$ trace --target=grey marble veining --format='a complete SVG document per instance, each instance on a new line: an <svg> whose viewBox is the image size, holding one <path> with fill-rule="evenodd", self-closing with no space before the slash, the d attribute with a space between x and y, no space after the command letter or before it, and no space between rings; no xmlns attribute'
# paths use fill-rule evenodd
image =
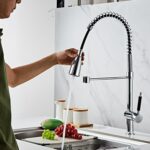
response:
<svg viewBox="0 0 150 150"><path fill-rule="evenodd" d="M89 117L90 123L98 123L115 127L126 128L126 123L124 115L127 105L127 80L101 81L93 81L88 84L82 84L82 78L85 74L91 77L116 76L125 76L127 73L127 36L123 25L115 19L110 18L106 18L97 23L89 35L84 48L85 56L85 60L82 68L80 77L74 79L74 90L72 94L72 100L71 102L72 106L88 107L89 111ZM132 43L134 78L134 91L133 95L134 103L134 110L136 111L138 96L141 91L143 95L141 113L144 117L144 120L139 124L135 124L135 130L150 133L150 91L150 26L150 12L149 8L150 4L150 0L132 0L132 1L116 3L102 4L90 6L90 5L80 7L68 8L56 10L56 41L55 46L57 50L61 50L65 48L74 47L79 48L86 30L86 28L91 20L99 14L104 12L113 11L120 14L125 17L132 29ZM69 66L65 67L57 66L55 72L55 99L63 98L67 99L70 83L72 79L69 75Z"/></svg>

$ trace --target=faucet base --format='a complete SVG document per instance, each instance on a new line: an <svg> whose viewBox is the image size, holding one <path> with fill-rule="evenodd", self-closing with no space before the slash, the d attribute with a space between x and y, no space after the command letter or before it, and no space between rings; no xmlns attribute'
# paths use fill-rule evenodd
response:
<svg viewBox="0 0 150 150"><path fill-rule="evenodd" d="M127 127L128 135L135 135L134 130L134 123L132 119L127 119Z"/></svg>

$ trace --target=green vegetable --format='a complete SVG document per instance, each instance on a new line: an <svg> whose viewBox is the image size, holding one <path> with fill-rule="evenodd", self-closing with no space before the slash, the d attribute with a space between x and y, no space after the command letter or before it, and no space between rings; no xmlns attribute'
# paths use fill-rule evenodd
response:
<svg viewBox="0 0 150 150"><path fill-rule="evenodd" d="M42 136L43 139L54 140L55 138L55 132L53 131L49 131L51 130L47 129L43 131Z"/></svg>
<svg viewBox="0 0 150 150"><path fill-rule="evenodd" d="M56 119L48 119L44 121L41 123L41 124L44 129L54 130L59 126L64 123L60 120Z"/></svg>

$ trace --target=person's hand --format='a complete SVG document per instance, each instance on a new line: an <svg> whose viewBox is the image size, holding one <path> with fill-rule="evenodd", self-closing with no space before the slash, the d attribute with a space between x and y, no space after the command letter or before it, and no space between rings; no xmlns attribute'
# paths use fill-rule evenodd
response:
<svg viewBox="0 0 150 150"><path fill-rule="evenodd" d="M76 57L78 56L78 50L73 48L72 48L62 51L56 53L56 57L58 65L59 64L66 65L70 65L75 58ZM82 53L82 62L84 59L84 53Z"/></svg>

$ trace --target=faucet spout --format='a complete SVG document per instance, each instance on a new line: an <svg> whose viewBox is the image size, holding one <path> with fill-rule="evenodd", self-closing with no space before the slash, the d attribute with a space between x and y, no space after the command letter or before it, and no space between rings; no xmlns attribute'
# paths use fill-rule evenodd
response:
<svg viewBox="0 0 150 150"><path fill-rule="evenodd" d="M82 61L82 57L81 54L82 56L81 52L81 50L79 54L75 59L74 59L71 65L69 73L70 75L78 77L80 76L80 73Z"/></svg>
<svg viewBox="0 0 150 150"><path fill-rule="evenodd" d="M132 60L132 56L131 37L131 31L130 26L129 26L127 21L120 15L116 13L110 12L106 12L108 13L103 13L99 15L93 20L92 20L90 24L88 25L86 34L85 35L81 44L80 51L79 50L79 55L75 59L72 64L70 70L70 75L76 76L80 76L81 64L81 56L83 49L85 43L90 31L91 31L95 24L100 20L104 18L109 17L119 20L124 26L126 30L127 34L127 41L128 59L128 71L127 76L121 77L112 77L94 78L97 79L103 80L122 79L128 79L128 95L127 110L126 112L132 113L132 115L134 114L133 109L133 74ZM126 117L127 126L127 130L129 135L134 134L134 127L133 123L134 119ZM84 78L85 83L86 82L91 81L86 79L93 79L91 78ZM125 112L124 114L126 114Z"/></svg>

